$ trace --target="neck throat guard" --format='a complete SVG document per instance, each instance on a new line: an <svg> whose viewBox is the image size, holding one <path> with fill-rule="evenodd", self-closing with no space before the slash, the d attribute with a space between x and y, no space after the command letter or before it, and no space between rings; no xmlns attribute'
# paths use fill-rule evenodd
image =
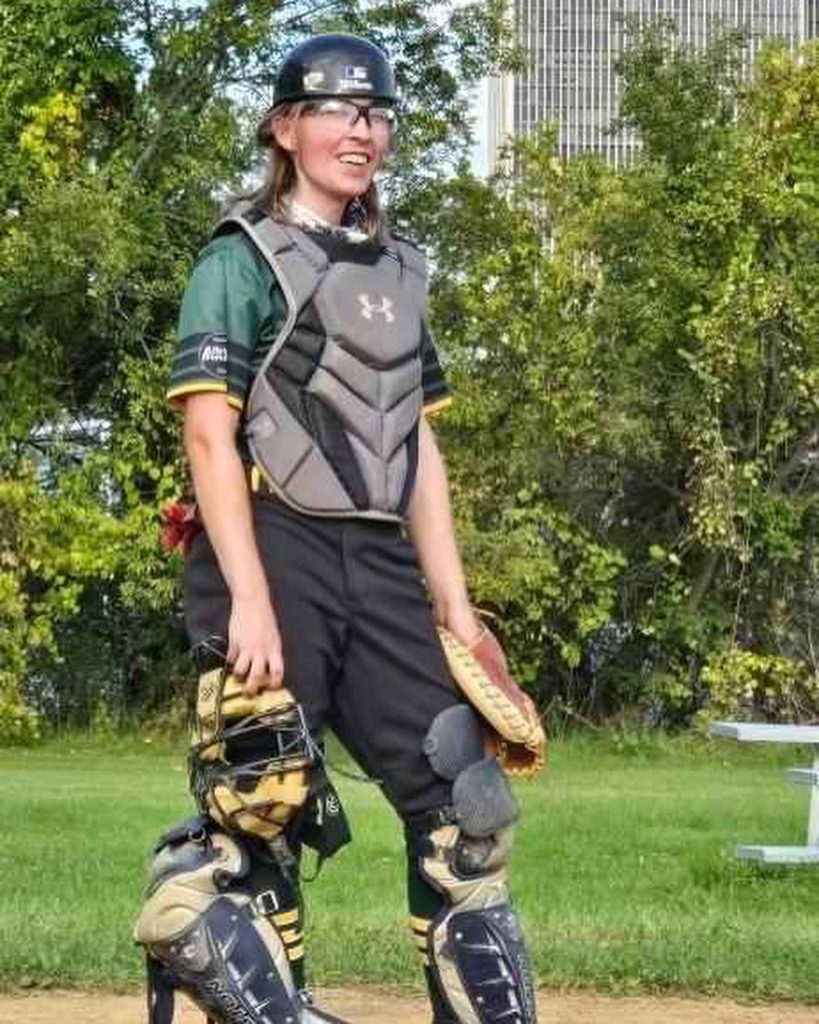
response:
<svg viewBox="0 0 819 1024"><path fill-rule="evenodd" d="M270 488L289 505L307 514L402 520L411 494L417 462L417 428L423 405L421 350L426 298L426 268L422 256L407 244L389 237L384 244L351 242L332 234L310 234L296 226L277 222L251 204L237 204L217 227L217 233L242 230L267 262L284 294L289 314L254 379L246 410L246 437L253 460Z"/></svg>

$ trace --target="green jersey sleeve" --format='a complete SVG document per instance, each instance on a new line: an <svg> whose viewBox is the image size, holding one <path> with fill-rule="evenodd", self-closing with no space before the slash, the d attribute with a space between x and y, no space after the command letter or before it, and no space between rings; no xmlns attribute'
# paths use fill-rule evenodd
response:
<svg viewBox="0 0 819 1024"><path fill-rule="evenodd" d="M241 234L232 234L215 238L199 255L184 294L178 324L178 345L172 365L167 396L174 404L193 393L206 391L223 392L231 405L242 409L255 370L286 312L284 298L268 266Z"/></svg>

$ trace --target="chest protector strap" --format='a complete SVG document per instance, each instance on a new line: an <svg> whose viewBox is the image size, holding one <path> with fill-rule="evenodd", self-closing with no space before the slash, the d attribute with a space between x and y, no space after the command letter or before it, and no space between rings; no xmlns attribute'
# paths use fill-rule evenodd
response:
<svg viewBox="0 0 819 1024"><path fill-rule="evenodd" d="M252 458L272 490L293 507L308 514L402 520L410 496L417 460L417 428L423 404L421 350L426 299L425 259L411 247L390 237L385 245L341 243L324 248L298 227L277 222L251 204L237 204L217 228L217 234L240 229L252 242L271 269L285 297L288 313L253 382L246 410L246 435Z"/></svg>

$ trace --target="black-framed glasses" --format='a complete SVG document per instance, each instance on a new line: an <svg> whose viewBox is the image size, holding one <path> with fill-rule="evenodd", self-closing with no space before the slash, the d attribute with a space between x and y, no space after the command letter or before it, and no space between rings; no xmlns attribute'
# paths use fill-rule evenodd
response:
<svg viewBox="0 0 819 1024"><path fill-rule="evenodd" d="M303 104L302 113L312 117L328 127L341 132L351 130L362 117L372 131L391 132L395 127L397 121L396 110L390 106L375 104L360 104L351 100L336 98L323 99Z"/></svg>

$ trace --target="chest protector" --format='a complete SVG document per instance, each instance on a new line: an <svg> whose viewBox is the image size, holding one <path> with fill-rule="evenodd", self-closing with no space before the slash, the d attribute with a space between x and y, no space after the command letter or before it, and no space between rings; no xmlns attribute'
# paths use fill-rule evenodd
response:
<svg viewBox="0 0 819 1024"><path fill-rule="evenodd" d="M320 243L300 228L274 221L257 207L239 203L218 226L217 233L240 229L249 237L272 270L287 302L287 317L256 375L247 403L245 433L253 461L272 490L291 506L308 514L402 520L413 486L417 460L417 431L423 403L421 349L426 300L426 267L422 255L404 243L390 238L386 244L354 243L327 234Z"/></svg>

